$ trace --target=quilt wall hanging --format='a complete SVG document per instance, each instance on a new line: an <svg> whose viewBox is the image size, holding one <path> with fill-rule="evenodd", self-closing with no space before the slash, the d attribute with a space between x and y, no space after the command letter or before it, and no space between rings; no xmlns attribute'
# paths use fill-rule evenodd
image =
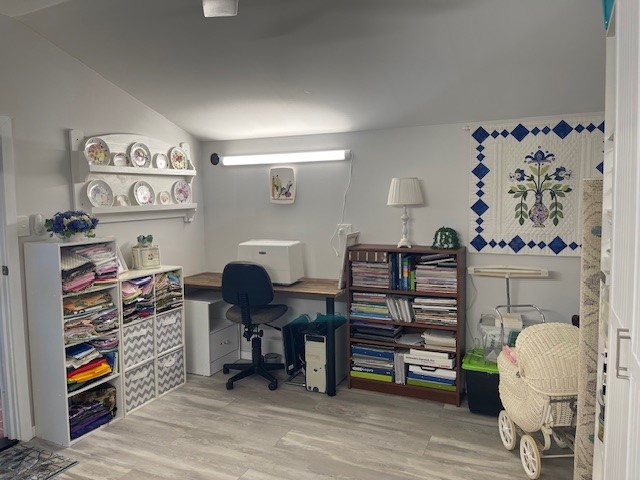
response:
<svg viewBox="0 0 640 480"><path fill-rule="evenodd" d="M602 116L535 119L528 121L475 125L471 127L471 155L469 229L471 252L563 256L579 256L581 244L581 187L583 178L601 178L603 167L604 122Z"/></svg>

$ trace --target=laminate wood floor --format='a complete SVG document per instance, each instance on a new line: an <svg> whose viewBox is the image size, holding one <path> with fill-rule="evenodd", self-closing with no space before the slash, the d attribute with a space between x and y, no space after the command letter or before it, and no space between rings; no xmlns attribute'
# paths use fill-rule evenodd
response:
<svg viewBox="0 0 640 480"><path fill-rule="evenodd" d="M344 381L335 397L306 392L302 387L281 383L277 391L269 391L265 380L255 376L238 382L232 391L225 390L226 377L220 373L210 377L189 376L187 384L79 441L72 448L60 449L34 438L31 443L49 448L78 461L78 465L56 478L62 480L115 479L308 480L338 479L343 480L487 480L526 479L517 451L509 452L501 445L496 418L471 414L466 407L457 408L433 402L346 388ZM572 459L543 459L541 479L570 480L573 470Z"/></svg>

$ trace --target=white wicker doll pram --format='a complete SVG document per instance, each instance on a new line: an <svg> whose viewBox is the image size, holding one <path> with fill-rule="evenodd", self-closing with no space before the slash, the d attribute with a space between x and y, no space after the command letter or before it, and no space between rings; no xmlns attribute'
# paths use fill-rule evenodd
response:
<svg viewBox="0 0 640 480"><path fill-rule="evenodd" d="M500 413L498 421L499 431L504 446L509 450L515 449L517 434L521 434L520 455L524 471L530 479L537 479L541 471L541 452L550 449L552 437L560 448L573 448L575 433L575 413L578 389L578 329L572 325L557 323L541 323L524 329L517 338L515 349L517 364L512 363L505 351L498 356L499 384L500 397L505 409ZM538 442L532 434L541 431L545 443ZM573 456L569 455L546 455L547 458Z"/></svg>

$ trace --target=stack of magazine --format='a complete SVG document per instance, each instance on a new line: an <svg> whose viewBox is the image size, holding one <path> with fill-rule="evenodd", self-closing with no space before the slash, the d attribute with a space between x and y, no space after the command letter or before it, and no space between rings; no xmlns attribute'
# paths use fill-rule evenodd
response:
<svg viewBox="0 0 640 480"><path fill-rule="evenodd" d="M354 377L390 383L394 381L394 348L390 347L362 344L353 344L351 348L352 354L351 376Z"/></svg>

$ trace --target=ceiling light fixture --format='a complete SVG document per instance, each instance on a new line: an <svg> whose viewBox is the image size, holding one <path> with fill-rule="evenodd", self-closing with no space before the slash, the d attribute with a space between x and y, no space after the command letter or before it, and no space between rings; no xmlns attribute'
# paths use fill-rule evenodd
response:
<svg viewBox="0 0 640 480"><path fill-rule="evenodd" d="M312 162L349 160L351 157L351 151L347 149L335 150L304 152L281 153L267 154L243 155L234 155L230 156L220 155L221 163L226 166L249 165L291 163Z"/></svg>
<svg viewBox="0 0 640 480"><path fill-rule="evenodd" d="M213 17L236 16L238 12L238 0L203 0L203 9L205 17Z"/></svg>

